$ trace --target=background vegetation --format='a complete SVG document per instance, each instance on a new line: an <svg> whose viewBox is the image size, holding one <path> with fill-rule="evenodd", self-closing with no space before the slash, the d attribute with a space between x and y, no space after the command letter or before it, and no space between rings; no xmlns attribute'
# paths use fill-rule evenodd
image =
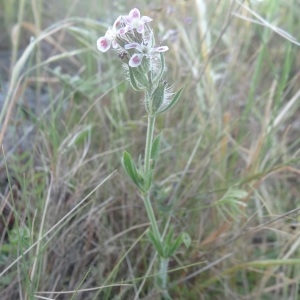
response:
<svg viewBox="0 0 300 300"><path fill-rule="evenodd" d="M160 299L150 279L157 272L153 249L144 236L149 225L141 200L121 168L120 158L125 148L135 155L136 160L143 151L146 123L141 94L134 92L124 77L117 54L98 52L96 42L120 14L126 14L134 7L156 20L152 22L158 42L171 48L166 55L169 81L185 87L181 101L173 110L157 119L157 131L163 130L162 154L157 169L157 180L154 191L157 213L162 217L171 213L176 232L187 231L193 240L189 250L181 249L170 263L170 291L174 299L299 299L300 259L299 199L300 195L300 91L299 19L300 9L298 0L233 1L203 0L177 1L123 1L87 0L83 1L1 0L0 4L1 132L0 193L0 298L4 300L19 299ZM168 204L171 197L176 197L176 206L170 209Z"/></svg>

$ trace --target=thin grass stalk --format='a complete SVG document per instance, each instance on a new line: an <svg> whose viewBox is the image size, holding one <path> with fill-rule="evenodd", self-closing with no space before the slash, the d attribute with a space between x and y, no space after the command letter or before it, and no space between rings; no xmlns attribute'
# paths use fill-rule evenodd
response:
<svg viewBox="0 0 300 300"><path fill-rule="evenodd" d="M37 2L37 0L31 0L31 4L33 13L35 28L36 32L36 36L39 36L41 32L41 17L42 11L41 6L41 2ZM39 42L36 46L36 52L37 50L36 57L36 65L40 65L41 63L41 55L42 57L41 46ZM41 83L38 81L37 80L36 93L37 98L38 98L41 91ZM41 74L40 68L37 68L36 71L36 77L39 78ZM36 103L37 107L39 104L40 103Z"/></svg>
<svg viewBox="0 0 300 300"><path fill-rule="evenodd" d="M12 53L10 69L10 73L12 73L13 70L17 59L17 56L19 45L20 31L21 25L24 15L25 0L21 0L19 4L18 13L17 25L15 25L14 29L12 32L11 40L12 42Z"/></svg>

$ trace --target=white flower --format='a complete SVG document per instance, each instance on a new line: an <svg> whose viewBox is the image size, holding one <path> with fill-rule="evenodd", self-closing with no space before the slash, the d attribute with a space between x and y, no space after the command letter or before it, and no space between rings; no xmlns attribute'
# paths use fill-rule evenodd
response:
<svg viewBox="0 0 300 300"><path fill-rule="evenodd" d="M123 27L120 27L122 18L120 15L115 22L114 21L113 27L108 29L104 37L100 37L97 41L97 47L101 52L105 52L110 49L111 45L114 49L118 47L117 38L120 35L124 35L129 30L129 26L127 25Z"/></svg>
<svg viewBox="0 0 300 300"><path fill-rule="evenodd" d="M129 26L130 31L131 30L136 29L138 33L143 33L144 31L144 24L154 20L147 16L140 17L140 11L136 8L135 8L131 10L128 16L123 16L123 18Z"/></svg>
<svg viewBox="0 0 300 300"><path fill-rule="evenodd" d="M155 53L164 52L168 50L169 48L166 46L162 46L154 48L151 47L149 43L147 44L129 43L131 44L126 44L125 47L126 50L131 49L135 49L140 53L137 53L133 54L129 61L129 66L132 67L138 67L141 63L143 59L143 57L151 58Z"/></svg>

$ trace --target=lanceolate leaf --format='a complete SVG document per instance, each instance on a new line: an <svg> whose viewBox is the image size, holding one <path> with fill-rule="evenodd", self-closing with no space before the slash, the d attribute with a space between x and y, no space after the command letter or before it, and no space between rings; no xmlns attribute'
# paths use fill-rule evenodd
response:
<svg viewBox="0 0 300 300"><path fill-rule="evenodd" d="M183 242L183 236L181 233L171 245L168 245L167 250L165 255L167 256L165 257L171 257L181 245Z"/></svg>
<svg viewBox="0 0 300 300"><path fill-rule="evenodd" d="M147 233L147 235L149 239L154 246L156 250L161 257L165 257L162 244L161 241L158 240L154 235L151 229L149 229Z"/></svg>
<svg viewBox="0 0 300 300"><path fill-rule="evenodd" d="M167 235L166 236L164 241L165 245L166 248L170 247L172 245L173 235L174 231L172 227L171 227Z"/></svg>
<svg viewBox="0 0 300 300"><path fill-rule="evenodd" d="M183 237L183 243L184 243L186 248L189 248L191 244L191 238L189 234L185 232L182 233Z"/></svg>
<svg viewBox="0 0 300 300"><path fill-rule="evenodd" d="M191 240L190 236L186 233L184 232L179 235L174 242L169 241L169 243L166 248L165 253L166 258L170 257L175 254L175 253L182 244L184 244L186 247L187 248L190 246Z"/></svg>
<svg viewBox="0 0 300 300"><path fill-rule="evenodd" d="M129 67L129 72L130 82L133 88L138 91L145 90L148 86L148 80L144 73L143 73L136 68Z"/></svg>
<svg viewBox="0 0 300 300"><path fill-rule="evenodd" d="M183 88L181 88L175 95L173 99L164 109L160 110L157 114L160 114L168 110L174 106L178 101L180 97L183 90Z"/></svg>
<svg viewBox="0 0 300 300"><path fill-rule="evenodd" d="M151 96L152 100L151 101L151 112L154 114L158 111L162 104L165 98L165 90L166 88L163 82L160 82L157 86L153 92Z"/></svg>
<svg viewBox="0 0 300 300"><path fill-rule="evenodd" d="M136 167L133 160L128 152L125 151L123 155L122 162L124 168L127 174L132 180L139 188L139 189L143 191L143 178L136 168Z"/></svg>
<svg viewBox="0 0 300 300"><path fill-rule="evenodd" d="M134 75L131 67L129 67L129 72L130 82L134 90L135 89L136 91L140 91L142 90L138 85L134 77Z"/></svg>

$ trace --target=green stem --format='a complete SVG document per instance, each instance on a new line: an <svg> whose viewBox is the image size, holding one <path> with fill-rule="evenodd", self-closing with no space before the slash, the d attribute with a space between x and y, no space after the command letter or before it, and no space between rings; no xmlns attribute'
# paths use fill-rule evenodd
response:
<svg viewBox="0 0 300 300"><path fill-rule="evenodd" d="M145 153L144 164L144 173L147 180L150 180L149 176L153 176L150 174L151 154L153 139L155 120L155 116L148 115L148 123L146 141ZM158 228L157 223L152 205L150 199L150 193L148 190L143 196L144 202L149 220L151 224L151 227L156 238L158 240L161 242L161 236Z"/></svg>
<svg viewBox="0 0 300 300"><path fill-rule="evenodd" d="M153 140L154 128L155 120L155 116L148 115L148 124L146 142L144 162L144 171L146 176L148 176L150 172L151 154Z"/></svg>
<svg viewBox="0 0 300 300"><path fill-rule="evenodd" d="M151 224L151 228L155 237L157 241L161 242L161 237L157 223L152 205L150 199L149 192L147 192L145 196L144 194L144 202L146 209L148 217L149 220Z"/></svg>
<svg viewBox="0 0 300 300"><path fill-rule="evenodd" d="M168 291L167 285L168 279L167 274L168 270L169 258L162 258L161 256L160 261L160 273L159 277L160 279L160 283L163 293L163 299L167 300L171 299L171 298Z"/></svg>
<svg viewBox="0 0 300 300"><path fill-rule="evenodd" d="M153 139L155 120L155 116L148 115L148 123L146 141L144 163L144 172L146 180L153 180L150 177L154 174L151 174L151 153L152 149ZM160 243L163 248L162 237L159 230L155 216L152 204L150 198L150 189L143 194L144 203L151 226L152 232L155 237L156 241ZM160 257L160 273L158 277L160 289L161 287L163 291L163 299L171 299L168 292L167 285L168 278L167 277L168 266L169 262L169 258Z"/></svg>

